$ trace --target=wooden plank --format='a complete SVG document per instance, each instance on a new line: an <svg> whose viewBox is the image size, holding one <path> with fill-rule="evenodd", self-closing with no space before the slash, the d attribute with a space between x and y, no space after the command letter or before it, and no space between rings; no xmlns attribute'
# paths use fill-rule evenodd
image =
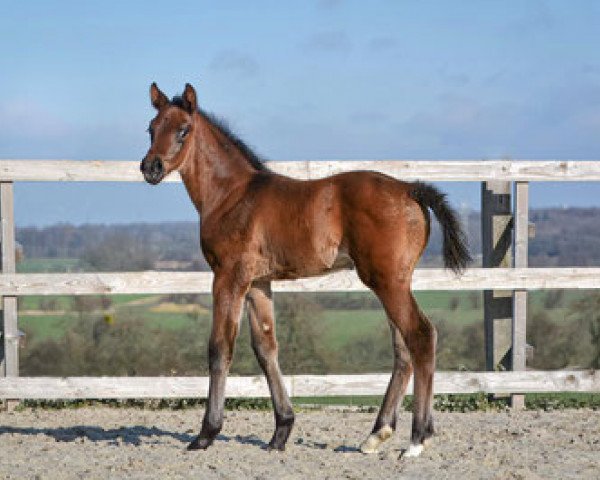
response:
<svg viewBox="0 0 600 480"><path fill-rule="evenodd" d="M0 182L0 247L1 253L0 257L2 274L14 274L16 261L15 256L15 235L14 212L14 191L12 182ZM2 374L8 376L18 376L19 372L18 350L19 344L17 309L17 300L15 296L2 296L3 350L2 360Z"/></svg>
<svg viewBox="0 0 600 480"><path fill-rule="evenodd" d="M91 273L27 274L0 275L0 295L80 295L129 294L138 293L153 294L176 293L207 293L211 291L213 275L207 272L165 272L147 271L140 272Z"/></svg>
<svg viewBox="0 0 600 480"><path fill-rule="evenodd" d="M208 377L71 377L67 378L45 377L12 377L0 379L0 398L40 399L121 398L192 398L205 397L208 390ZM486 392L499 394L514 392L524 393L585 392L600 392L600 370L583 371L550 371L496 372L436 372L433 391L437 394ZM363 375L300 375L283 377L290 396L384 395L389 378L389 374L367 374ZM227 397L268 397L269 393L266 381L262 376L252 377L230 377L227 382L226 393ZM412 394L412 380L408 387L408 393Z"/></svg>
<svg viewBox="0 0 600 480"><path fill-rule="evenodd" d="M0 295L9 296L32 295L84 295L129 294L210 293L213 275L208 272L165 272L147 271L142 272L88 273L21 273L0 275ZM412 286L414 291L435 290L446 290L451 291L491 289L513 289L529 290L552 289L600 289L600 267L567 268L470 269L459 277L446 270L440 269L420 269L415 271ZM274 292L331 292L368 291L353 271L335 273L325 276L299 280L274 282L273 287Z"/></svg>
<svg viewBox="0 0 600 480"><path fill-rule="evenodd" d="M469 393L476 393L481 392L503 394L516 392L521 393L576 392L595 392L600 391L600 371L590 370L586 371L528 371L516 372L512 371L498 372L436 372L434 379L434 394ZM293 387L292 396L325 396L348 395L384 395L390 376L386 374L368 374L366 375L327 375L323 376L299 375L291 377ZM407 393L412 395L413 389L412 378L408 385Z"/></svg>
<svg viewBox="0 0 600 480"><path fill-rule="evenodd" d="M498 372L475 372L471 373L455 372L446 372L442 377L442 383L435 387L436 393L469 393L484 392L501 394L510 393L542 393L565 392L600 392L600 370L586 370L584 371L520 371Z"/></svg>
<svg viewBox="0 0 600 480"><path fill-rule="evenodd" d="M600 161L535 161L517 160L513 161L501 160L461 160L457 161L445 160L342 160L316 161L292 162L275 161L267 163L274 171L299 178L319 178L329 175L351 170L375 170L399 178L408 180L447 181L479 181L492 179L507 181L548 181L552 180L571 181L583 180L587 181L600 180Z"/></svg>
<svg viewBox="0 0 600 480"><path fill-rule="evenodd" d="M490 181L481 183L481 204L482 265L486 268L507 268L512 266L512 226L511 183L504 181ZM484 304L484 329L486 364L486 370L495 370L500 366L506 369L510 369L511 328L513 303L511 291L494 289L488 289L483 292Z"/></svg>
<svg viewBox="0 0 600 480"><path fill-rule="evenodd" d="M514 186L514 220L515 224L514 247L514 267L519 268L527 268L528 264L529 218L529 182L516 182ZM513 371L523 371L526 367L526 333L527 311L527 290L514 290L513 295L513 302L511 366ZM511 395L511 406L516 409L523 409L525 405L525 399L523 395Z"/></svg>
<svg viewBox="0 0 600 480"><path fill-rule="evenodd" d="M529 221L529 186L528 182L516 182L514 186L514 216L515 227L514 248L514 266L517 268L526 268L528 264Z"/></svg>
<svg viewBox="0 0 600 480"><path fill-rule="evenodd" d="M503 181L600 181L600 161L514 160L461 160L457 161L447 160L310 160L308 161L272 161L267 163L274 171L297 178L318 178L328 175L353 170L375 170L406 180L449 181L483 181L492 179ZM0 160L0 181L85 181L142 182L143 178L139 169L139 161L73 160L7 160ZM178 174L173 174L163 181L179 182L180 178Z"/></svg>
<svg viewBox="0 0 600 480"><path fill-rule="evenodd" d="M88 160L84 161L72 160L0 160L0 181L56 181L60 182L79 181L97 181L124 182L144 181L139 166L141 162L122 161ZM180 181L175 174L169 181Z"/></svg>
<svg viewBox="0 0 600 480"><path fill-rule="evenodd" d="M0 235L1 257L2 273L14 273L16 265L15 252L15 239L14 216L14 192L13 183L9 182L2 182L0 185L0 212L1 230Z"/></svg>

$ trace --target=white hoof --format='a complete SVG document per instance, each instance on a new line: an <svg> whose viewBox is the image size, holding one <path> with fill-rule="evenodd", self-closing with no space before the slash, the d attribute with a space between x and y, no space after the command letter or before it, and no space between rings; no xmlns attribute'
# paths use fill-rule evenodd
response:
<svg viewBox="0 0 600 480"><path fill-rule="evenodd" d="M384 426L377 432L372 434L361 444L360 448L361 452L367 454L376 453L379 445L391 437L393 432L392 428L388 426Z"/></svg>
<svg viewBox="0 0 600 480"><path fill-rule="evenodd" d="M403 452L402 457L417 457L422 453L423 449L423 445L417 445L411 444L408 449Z"/></svg>

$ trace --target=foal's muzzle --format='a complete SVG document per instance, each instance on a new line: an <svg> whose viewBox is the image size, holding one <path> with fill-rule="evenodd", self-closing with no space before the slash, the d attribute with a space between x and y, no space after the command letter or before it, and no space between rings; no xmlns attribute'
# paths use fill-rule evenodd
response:
<svg viewBox="0 0 600 480"><path fill-rule="evenodd" d="M164 177L164 166L162 161L160 157L155 156L150 159L146 158L141 162L140 169L142 172L146 181L151 184L154 185L158 184Z"/></svg>

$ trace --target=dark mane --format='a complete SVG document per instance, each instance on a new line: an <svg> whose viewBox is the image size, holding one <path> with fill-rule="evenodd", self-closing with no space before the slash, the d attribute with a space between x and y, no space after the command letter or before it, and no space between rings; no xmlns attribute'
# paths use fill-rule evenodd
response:
<svg viewBox="0 0 600 480"><path fill-rule="evenodd" d="M199 108L198 111L206 120L223 134L227 140L233 144L250 164L254 168L259 171L269 171L269 169L264 162L264 160L260 157L242 140L234 133L233 133L225 120L211 113L205 111ZM180 108L184 108L183 98L179 96L176 96L172 98L171 104Z"/></svg>

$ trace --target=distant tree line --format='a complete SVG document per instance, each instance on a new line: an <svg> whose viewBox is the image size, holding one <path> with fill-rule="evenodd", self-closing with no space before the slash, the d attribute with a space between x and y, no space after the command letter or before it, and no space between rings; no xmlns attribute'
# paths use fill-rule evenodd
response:
<svg viewBox="0 0 600 480"><path fill-rule="evenodd" d="M153 224L145 223L114 225L80 225L60 224L42 228L34 227L17 228L16 236L26 258L73 258L81 260L80 268L94 270L143 270L171 262L177 270L183 268L201 270L208 268L199 248L199 225L195 222L166 222ZM600 208L573 208L569 209L554 209L532 210L530 217L536 228L536 237L530 240L529 259L530 266L587 266L600 265ZM461 215L469 239L470 249L476 258L481 252L480 217L478 211ZM421 263L427 266L441 266L441 237L437 222L433 221L431 238Z"/></svg>
<svg viewBox="0 0 600 480"><path fill-rule="evenodd" d="M199 226L192 222L167 222L155 224L140 223L117 225L87 225L75 226L68 224L59 224L47 227L17 227L16 237L22 248L25 258L72 258L80 260L79 268L84 270L105 271L138 271L156 268L157 263L164 261L174 262L178 269L204 270L209 269L199 249Z"/></svg>

